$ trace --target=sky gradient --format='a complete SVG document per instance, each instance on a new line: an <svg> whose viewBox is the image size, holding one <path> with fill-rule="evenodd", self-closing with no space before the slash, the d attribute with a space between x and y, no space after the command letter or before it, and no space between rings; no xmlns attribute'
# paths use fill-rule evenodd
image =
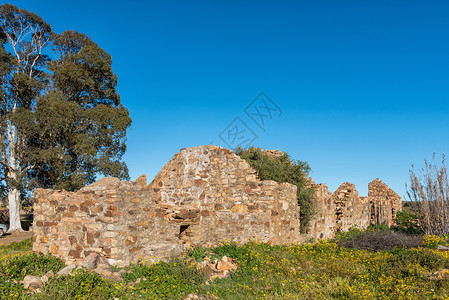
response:
<svg viewBox="0 0 449 300"><path fill-rule="evenodd" d="M85 33L102 48L112 55L114 72L118 75L118 89L124 106L128 108L133 122L128 134L128 150L124 158L129 168L132 180L146 173L150 181L168 160L181 148L213 143L227 148L230 143L221 134L234 126L237 117L258 137L251 143L262 148L285 150L295 159L309 162L312 169L311 177L318 183L326 183L332 192L343 182L353 182L361 195L367 195L368 182L379 177L401 196L405 196L405 184L409 179L409 170L413 164L420 169L435 151L438 156L449 151L448 117L449 107L449 1L156 1L82 1L73 2L20 0L9 3L36 13L49 23L58 34L69 29ZM260 108L260 98L253 101L261 92L267 93L266 102L277 106L262 128L245 112L245 108Z"/></svg>

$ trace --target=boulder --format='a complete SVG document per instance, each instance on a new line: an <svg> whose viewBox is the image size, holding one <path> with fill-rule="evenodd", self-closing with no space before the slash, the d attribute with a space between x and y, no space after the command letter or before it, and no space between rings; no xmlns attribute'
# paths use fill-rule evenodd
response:
<svg viewBox="0 0 449 300"><path fill-rule="evenodd" d="M34 290L38 289L42 286L42 282L41 277L38 276L26 275L23 281L23 282L25 289L30 289L34 291Z"/></svg>
<svg viewBox="0 0 449 300"><path fill-rule="evenodd" d="M76 266L74 265L68 265L57 273L58 276L64 276L70 274L71 274L72 270L76 268Z"/></svg>

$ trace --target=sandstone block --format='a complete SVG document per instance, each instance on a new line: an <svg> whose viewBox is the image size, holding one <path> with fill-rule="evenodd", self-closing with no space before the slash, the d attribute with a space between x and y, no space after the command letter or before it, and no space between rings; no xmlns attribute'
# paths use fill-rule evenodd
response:
<svg viewBox="0 0 449 300"><path fill-rule="evenodd" d="M72 272L76 267L76 265L69 265L59 271L58 273L57 271L57 276L65 276L71 274Z"/></svg>
<svg viewBox="0 0 449 300"><path fill-rule="evenodd" d="M245 205L238 204L240 205L236 205L231 208L231 211L235 213L240 213L242 214L247 213L247 206Z"/></svg>
<svg viewBox="0 0 449 300"><path fill-rule="evenodd" d="M38 276L26 275L24 278L23 282L25 289L28 289L35 290L41 287L42 285L42 281L40 277Z"/></svg>
<svg viewBox="0 0 449 300"><path fill-rule="evenodd" d="M54 277L54 275L53 271L49 270L51 271L49 271L41 277L41 281L45 283L46 281L47 283L49 279L53 277Z"/></svg>

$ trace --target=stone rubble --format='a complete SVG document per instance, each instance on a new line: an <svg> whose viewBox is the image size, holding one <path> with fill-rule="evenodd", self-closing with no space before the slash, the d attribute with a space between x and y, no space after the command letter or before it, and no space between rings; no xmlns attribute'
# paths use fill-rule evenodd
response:
<svg viewBox="0 0 449 300"><path fill-rule="evenodd" d="M238 266L233 260L225 256L223 256L221 260L217 259L213 261L208 257L206 256L203 262L198 264L199 268L203 269L207 268L208 278L208 282L212 281L217 278L228 278L233 270L237 270Z"/></svg>
<svg viewBox="0 0 449 300"><path fill-rule="evenodd" d="M116 282L122 281L121 274L127 271L121 270L117 272L112 271L111 266L102 258L96 253L91 253L88 257L83 265L77 266L73 264L72 265L68 265L59 271L56 275L51 270L41 277L29 275L25 275L23 282L25 288L30 290L34 292L38 292L44 282L45 284L49 279L55 276L57 277L70 275L71 276L75 276L77 270L84 268L92 272L98 273L101 277L105 279L109 279Z"/></svg>

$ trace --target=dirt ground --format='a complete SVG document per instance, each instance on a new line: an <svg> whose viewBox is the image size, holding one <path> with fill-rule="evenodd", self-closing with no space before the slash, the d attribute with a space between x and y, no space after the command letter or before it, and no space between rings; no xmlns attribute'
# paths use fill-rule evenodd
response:
<svg viewBox="0 0 449 300"><path fill-rule="evenodd" d="M22 232L19 232L7 233L4 235L0 237L0 245L6 245L10 244L14 242L20 242L24 240L32 237L32 232L30 231L26 231Z"/></svg>

